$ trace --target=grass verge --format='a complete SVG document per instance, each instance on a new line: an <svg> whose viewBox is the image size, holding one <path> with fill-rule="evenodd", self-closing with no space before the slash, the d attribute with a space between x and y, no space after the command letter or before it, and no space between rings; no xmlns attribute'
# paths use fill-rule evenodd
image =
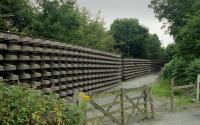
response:
<svg viewBox="0 0 200 125"><path fill-rule="evenodd" d="M170 81L165 80L161 80L159 81L158 81L154 84L152 86L152 92L153 96L157 99L170 99L171 94ZM176 107L180 107L191 104L192 103L194 102L192 100L195 98L194 93L195 95L195 90L190 91L188 95L188 92L186 95L186 91L182 90L178 91L176 91L175 94L175 101Z"/></svg>

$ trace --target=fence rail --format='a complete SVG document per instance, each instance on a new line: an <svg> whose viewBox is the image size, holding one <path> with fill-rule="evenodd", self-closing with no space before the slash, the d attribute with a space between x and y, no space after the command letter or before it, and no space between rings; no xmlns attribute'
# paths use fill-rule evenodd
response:
<svg viewBox="0 0 200 125"><path fill-rule="evenodd" d="M197 83L195 84L183 85L179 86L175 85L175 81L173 77L171 80L171 100L170 98L171 105L170 103L171 107L171 110L174 110L175 108L175 93L174 95L175 91L181 90L194 88L195 90L196 88L196 100L197 104L199 101L199 97L200 93L199 91L200 87L199 89L200 81L200 74L198 74L197 77Z"/></svg>
<svg viewBox="0 0 200 125"><path fill-rule="evenodd" d="M154 112L153 99L152 99L150 87L144 86L142 87L128 89L124 89L122 88L118 90L106 92L105 95L102 93L96 94L91 96L91 102L90 100L91 107L95 107L94 108L93 110L88 110L89 112L93 111L94 112L96 110L102 112L99 114L100 113L95 113L95 115L89 116L88 116L87 121L88 125L89 123L94 125L105 122L103 119L105 118L110 119L106 122L110 121L118 125L127 125L133 122L132 120L138 116L139 114L142 120L143 119L154 118ZM98 99L96 98L101 98L105 96L110 98L110 102L106 102L108 103L101 105L103 104L98 103Z"/></svg>

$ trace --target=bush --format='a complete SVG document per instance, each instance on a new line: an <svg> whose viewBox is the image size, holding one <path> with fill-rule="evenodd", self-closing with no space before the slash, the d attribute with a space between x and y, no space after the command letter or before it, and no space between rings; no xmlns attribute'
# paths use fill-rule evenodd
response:
<svg viewBox="0 0 200 125"><path fill-rule="evenodd" d="M80 106L72 106L63 101L58 99L51 93L48 95L44 95L40 92L20 86L21 85L8 85L1 83L0 84L0 124L5 125L3 124L16 125L22 125L26 124L35 125L35 124L40 125L81 125L81 123L84 117L83 113L79 107Z"/></svg>
<svg viewBox="0 0 200 125"><path fill-rule="evenodd" d="M200 58L198 59L196 59L190 63L190 64L186 69L187 76L187 80L192 82L195 83L196 83L198 73L199 75L200 73Z"/></svg>
<svg viewBox="0 0 200 125"><path fill-rule="evenodd" d="M175 82L178 84L187 84L187 78L186 80L187 75L186 72L186 68L188 65L188 64L184 59L180 58L174 58L174 59L170 61L170 62L166 64L162 70L162 77L165 79L169 80L174 77L175 78Z"/></svg>
<svg viewBox="0 0 200 125"><path fill-rule="evenodd" d="M162 77L165 79L169 80L174 77L175 79L175 83L180 84L178 85L186 84L195 83L197 78L197 75L200 74L200 59L196 59L190 62L183 60L185 59L179 58L174 58L174 59L170 61L170 62L166 64L162 70Z"/></svg>

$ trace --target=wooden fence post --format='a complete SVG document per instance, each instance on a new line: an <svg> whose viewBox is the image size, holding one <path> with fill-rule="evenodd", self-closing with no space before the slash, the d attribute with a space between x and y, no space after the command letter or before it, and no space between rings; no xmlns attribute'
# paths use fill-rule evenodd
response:
<svg viewBox="0 0 200 125"><path fill-rule="evenodd" d="M125 73L124 72L125 63L124 65L125 60L123 56L122 58L122 66L121 77L122 81L125 81L126 80L124 76Z"/></svg>
<svg viewBox="0 0 200 125"><path fill-rule="evenodd" d="M124 117L124 89L122 87L120 90L121 94L120 92L120 100L121 104L120 102L121 106L120 104L121 108L121 124L124 125L125 125L125 124L124 120L125 122Z"/></svg>
<svg viewBox="0 0 200 125"><path fill-rule="evenodd" d="M150 87L148 88L149 98L151 110L151 114L152 114L151 118L154 119L155 117L155 112L153 103L153 99L151 89Z"/></svg>
<svg viewBox="0 0 200 125"><path fill-rule="evenodd" d="M199 96L200 92L199 94L200 81L200 74L198 74L197 77L197 86L196 97L196 101L198 104L199 100Z"/></svg>
<svg viewBox="0 0 200 125"><path fill-rule="evenodd" d="M147 98L148 94L147 96L148 92L147 88L148 90L147 86L144 86L144 92L143 90L144 95L143 100L144 98L144 111L146 116L146 120L148 117L148 113L147 115L148 107L147 106L148 102Z"/></svg>
<svg viewBox="0 0 200 125"><path fill-rule="evenodd" d="M174 108L174 78L172 78L171 81L171 109L173 112Z"/></svg>
<svg viewBox="0 0 200 125"><path fill-rule="evenodd" d="M79 95L78 89L75 89L74 91L73 100L74 104L78 105L79 101L79 98L78 100L79 97L78 98Z"/></svg>

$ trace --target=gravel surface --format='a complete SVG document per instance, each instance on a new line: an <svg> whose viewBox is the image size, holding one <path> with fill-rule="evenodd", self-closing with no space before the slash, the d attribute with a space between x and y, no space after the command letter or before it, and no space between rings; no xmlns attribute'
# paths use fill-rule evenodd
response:
<svg viewBox="0 0 200 125"><path fill-rule="evenodd" d="M134 88L139 87L150 84L154 82L158 79L159 75L160 74L150 74L152 75L148 75L144 76L131 80L125 82L121 82L123 83L119 86L118 86L115 88L113 89L120 88Z"/></svg>
<svg viewBox="0 0 200 125"><path fill-rule="evenodd" d="M141 77L140 77L136 79L131 80L124 82L122 82L122 84L110 90L117 90L121 88L132 88L141 87L141 86L150 84L156 81L158 77L158 74L150 74L152 75L148 75ZM115 96L115 95L107 97L106 97L95 99L96 102L101 105L106 104L113 101L113 100Z"/></svg>
<svg viewBox="0 0 200 125"><path fill-rule="evenodd" d="M185 109L185 110L177 112L166 112L167 110L163 108L167 108L169 107L168 105L170 104L168 100L160 101L159 102L158 100L154 102L155 108L157 112L156 113L156 119L152 120L148 120L137 123L132 123L132 125L200 125L200 106L198 106L194 108ZM157 80L159 75L157 74L150 74L152 75L148 75L138 78L124 82L120 85L110 90L116 90L120 88L134 88L150 84L156 81ZM115 95L112 96L95 99L95 103L96 102L101 105L106 104L112 102L115 96ZM101 114L99 111L93 111L87 114L89 116L94 116L100 113ZM107 122L107 120L103 123L100 124L105 125L115 125L115 123L114 123L109 120ZM162 108L163 110L163 111L161 110ZM163 112L158 112L161 111Z"/></svg>
<svg viewBox="0 0 200 125"><path fill-rule="evenodd" d="M121 88L134 88L139 87L150 84L156 81L159 75L157 74L152 74L144 76L134 79L124 82L122 82L122 84L110 90L117 90ZM97 104L102 105L107 104L113 102L113 101L115 97L115 95L112 95L114 96L103 97L95 99L94 100ZM94 111L95 110L88 112L87 111L87 116L88 118L101 114L103 114L96 110ZM89 103L88 107L92 107L94 106L91 106Z"/></svg>
<svg viewBox="0 0 200 125"><path fill-rule="evenodd" d="M156 118L155 120L146 121L138 123L132 124L133 125L200 125L200 108L191 108L193 109L188 109L183 111L175 112L167 112L157 113Z"/></svg>

